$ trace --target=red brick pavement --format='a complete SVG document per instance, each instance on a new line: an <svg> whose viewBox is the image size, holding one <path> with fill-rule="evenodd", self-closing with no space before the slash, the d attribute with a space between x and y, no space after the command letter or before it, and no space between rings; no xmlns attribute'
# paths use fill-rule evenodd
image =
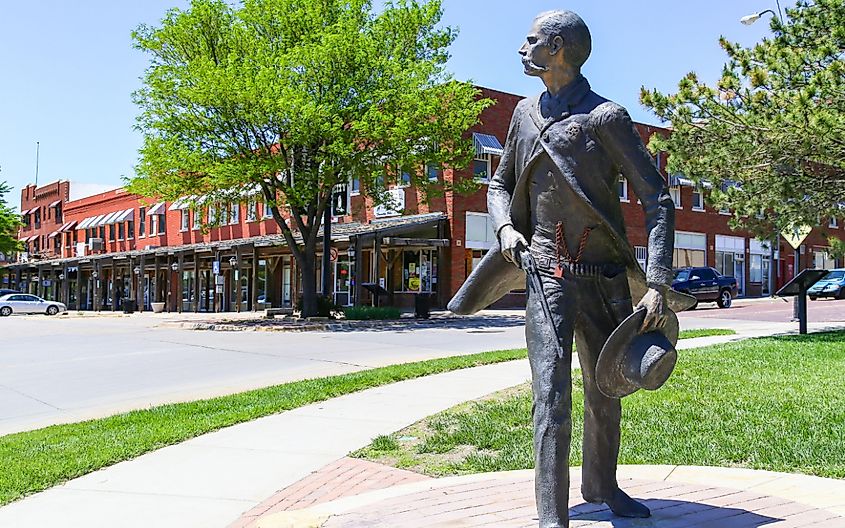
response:
<svg viewBox="0 0 845 528"><path fill-rule="evenodd" d="M579 482L574 482L570 494L571 527L656 528L797 528L807 526L819 528L845 528L845 518L832 512L779 498L741 490L673 482L624 479L619 484L631 494L643 500L653 511L650 520L616 518L602 505L584 504L578 492ZM502 477L416 492L363 505L357 509L332 516L323 524L323 528L353 528L494 527L499 528L536 527L538 523L533 495L533 481L529 471Z"/></svg>
<svg viewBox="0 0 845 528"><path fill-rule="evenodd" d="M367 461L345 457L324 467L305 478L285 488L247 512L228 528L249 528L254 526L259 517L281 511L298 510L314 505L366 492L429 479L423 475Z"/></svg>

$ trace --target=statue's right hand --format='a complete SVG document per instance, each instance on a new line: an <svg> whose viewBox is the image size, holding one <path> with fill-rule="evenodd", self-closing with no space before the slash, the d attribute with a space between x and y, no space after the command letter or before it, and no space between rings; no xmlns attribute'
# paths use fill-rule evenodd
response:
<svg viewBox="0 0 845 528"><path fill-rule="evenodd" d="M506 225L500 229L499 235L500 247L502 255L506 261L510 262L518 267L521 267L521 253L527 250L528 245L526 240L512 225Z"/></svg>

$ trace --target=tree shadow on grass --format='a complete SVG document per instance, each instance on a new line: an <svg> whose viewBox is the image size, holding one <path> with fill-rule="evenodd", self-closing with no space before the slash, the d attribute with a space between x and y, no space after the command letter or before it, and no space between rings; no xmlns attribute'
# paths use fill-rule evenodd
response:
<svg viewBox="0 0 845 528"><path fill-rule="evenodd" d="M632 519L615 516L606 506L584 503L570 508L571 527L575 528L603 521L615 528L718 528L724 527L737 528L758 528L782 521L785 519L763 515L737 507L724 507L695 502L659 499L646 499L641 501L652 511L651 517L646 519Z"/></svg>

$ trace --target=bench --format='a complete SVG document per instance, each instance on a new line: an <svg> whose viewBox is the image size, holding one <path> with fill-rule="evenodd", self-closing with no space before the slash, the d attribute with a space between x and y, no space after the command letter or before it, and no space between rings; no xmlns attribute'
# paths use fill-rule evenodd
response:
<svg viewBox="0 0 845 528"><path fill-rule="evenodd" d="M294 311L293 308L288 307L286 308L270 308L266 309L265 314L265 319L272 319L276 316L288 316L293 315Z"/></svg>

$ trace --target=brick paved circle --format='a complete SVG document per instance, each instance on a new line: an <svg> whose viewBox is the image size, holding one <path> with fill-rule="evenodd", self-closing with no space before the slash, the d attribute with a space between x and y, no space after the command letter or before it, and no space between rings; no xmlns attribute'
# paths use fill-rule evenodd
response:
<svg viewBox="0 0 845 528"><path fill-rule="evenodd" d="M754 528L759 527L796 528L806 526L824 528L845 527L845 517L829 510L756 491L749 481L750 488L743 489L642 478L620 479L620 486L649 506L653 514L651 518L639 520L617 518L601 505L586 504L581 499L578 490L580 483L579 475L573 473L570 508L572 527L610 528L643 527L666 528ZM333 514L322 524L323 528L453 527L537 527L537 522L533 494L533 479L530 472L512 472L474 480L420 490L367 503Z"/></svg>

